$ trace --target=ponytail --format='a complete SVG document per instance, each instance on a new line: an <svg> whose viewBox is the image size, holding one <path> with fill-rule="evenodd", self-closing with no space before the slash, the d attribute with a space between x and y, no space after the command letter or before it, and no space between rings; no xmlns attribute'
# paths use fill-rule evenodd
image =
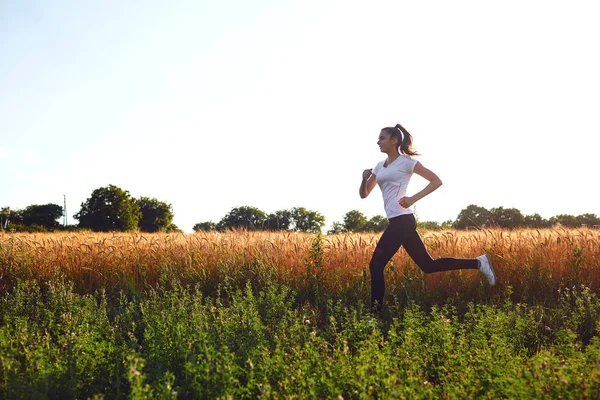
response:
<svg viewBox="0 0 600 400"><path fill-rule="evenodd" d="M412 137L401 124L396 124L393 128L389 127L382 129L392 136L398 138L399 148L399 152L406 156L410 156L421 155L412 149Z"/></svg>

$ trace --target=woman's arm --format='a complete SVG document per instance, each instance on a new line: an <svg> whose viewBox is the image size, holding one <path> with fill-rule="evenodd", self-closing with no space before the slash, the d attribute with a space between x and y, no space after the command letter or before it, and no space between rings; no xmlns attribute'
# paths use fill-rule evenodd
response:
<svg viewBox="0 0 600 400"><path fill-rule="evenodd" d="M363 172L363 178L359 190L360 197L364 199L368 196L376 184L376 175L372 174L372 169L368 169Z"/></svg>
<svg viewBox="0 0 600 400"><path fill-rule="evenodd" d="M400 199L399 202L402 207L407 208L413 205L417 201L434 191L442 185L442 181L440 179L435 173L430 170L426 168L419 162L417 162L414 168L414 173L418 174L429 181L429 183L424 189L412 196L407 196Z"/></svg>

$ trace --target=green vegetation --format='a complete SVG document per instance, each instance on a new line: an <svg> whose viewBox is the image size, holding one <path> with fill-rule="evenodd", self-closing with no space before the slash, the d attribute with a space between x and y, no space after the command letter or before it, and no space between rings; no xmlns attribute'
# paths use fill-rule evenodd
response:
<svg viewBox="0 0 600 400"><path fill-rule="evenodd" d="M374 319L363 305L321 295L321 308L310 302L298 303L299 296L280 283L266 282L258 288L255 281L239 288L223 286L218 295L211 297L194 288L171 283L141 295L132 293L109 299L103 291L85 295L75 294L71 283L57 280L40 287L31 281L21 283L0 298L0 398L8 398L336 398L570 398L594 398L600 390L600 345L598 319L600 299L583 286L562 291L558 304L553 308L502 301L482 304L461 301L427 307L416 301L392 303L384 316Z"/></svg>
<svg viewBox="0 0 600 400"><path fill-rule="evenodd" d="M150 198L142 196L137 201L141 213L141 217L139 221L139 229L143 232L150 232L169 231L173 230L173 221L174 215L171 205L160 201L155 198Z"/></svg>
<svg viewBox="0 0 600 400"><path fill-rule="evenodd" d="M159 398L338 398L351 399L374 398L597 398L600 388L600 304L597 268L600 249L596 231L564 231L543 232L534 237L528 232L479 232L429 237L430 248L444 253L477 252L481 247L492 248L500 283L491 288L473 271L423 276L409 260L397 256L386 269L387 291L383 315L373 316L369 311L369 279L364 267L375 243L366 235L355 234L333 238L319 235L257 232L208 233L192 235L139 234L0 234L0 399L25 398Z"/></svg>
<svg viewBox="0 0 600 400"><path fill-rule="evenodd" d="M142 216L140 208L135 199L130 196L129 192L113 185L94 190L90 198L81 204L81 209L74 217L79 220L79 227L101 232L118 231L129 231L137 229L140 220Z"/></svg>
<svg viewBox="0 0 600 400"><path fill-rule="evenodd" d="M228 213L217 223L209 221L196 224L193 229L196 231L202 231L217 230L222 231L241 228L249 230L293 231L300 232L310 232L314 233L319 232L325 224L325 217L316 211L308 210L303 207L297 207L287 210L279 210L272 213L268 214L255 207L247 206L235 207Z"/></svg>
<svg viewBox="0 0 600 400"><path fill-rule="evenodd" d="M600 227L600 219L594 214L584 214L577 216L561 214L547 219L542 218L539 214L527 215L523 215L517 208L510 208L498 207L488 210L483 207L474 205L470 205L462 210L452 225L453 229L485 228L496 227L508 229L529 228L537 229L552 227L556 225L572 228L585 226L590 227Z"/></svg>

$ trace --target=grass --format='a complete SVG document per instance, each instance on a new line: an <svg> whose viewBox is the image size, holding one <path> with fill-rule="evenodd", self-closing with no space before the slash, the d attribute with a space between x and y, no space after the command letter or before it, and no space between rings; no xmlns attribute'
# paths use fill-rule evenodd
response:
<svg viewBox="0 0 600 400"><path fill-rule="evenodd" d="M374 319L367 308L370 297L368 261L379 236L364 234L322 236L306 234L230 232L188 235L172 234L0 234L0 398L452 398L596 398L600 390L600 300L598 296L599 240L598 230L491 231L424 233L425 243L433 256L471 257L486 252L492 256L500 283L491 289L476 270L423 275L402 250L386 268L386 304L383 315Z"/></svg>

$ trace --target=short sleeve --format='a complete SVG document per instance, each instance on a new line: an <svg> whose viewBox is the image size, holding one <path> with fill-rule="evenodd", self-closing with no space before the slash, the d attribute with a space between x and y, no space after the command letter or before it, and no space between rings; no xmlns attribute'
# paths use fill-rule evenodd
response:
<svg viewBox="0 0 600 400"><path fill-rule="evenodd" d="M418 162L418 160L410 158L407 158L407 164L409 167L411 173L413 173L415 167Z"/></svg>
<svg viewBox="0 0 600 400"><path fill-rule="evenodd" d="M377 176L382 165L382 162L378 162L376 166L373 169L372 173Z"/></svg>

